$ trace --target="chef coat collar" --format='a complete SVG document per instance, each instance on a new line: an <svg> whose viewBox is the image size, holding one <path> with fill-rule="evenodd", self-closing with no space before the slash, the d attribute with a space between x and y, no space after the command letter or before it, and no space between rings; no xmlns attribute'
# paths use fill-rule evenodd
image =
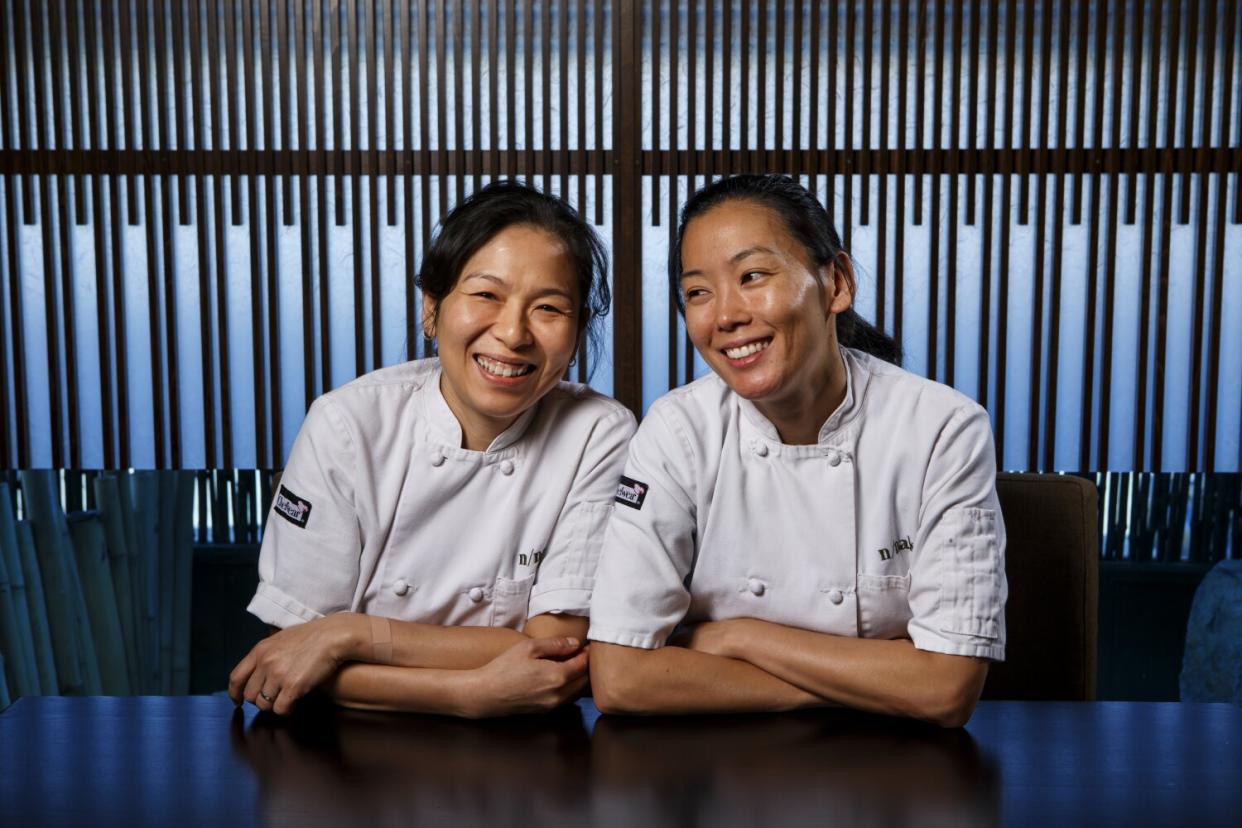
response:
<svg viewBox="0 0 1242 828"><path fill-rule="evenodd" d="M846 372L846 392L845 397L820 428L818 435L818 445L838 442L834 437L853 421L861 407L861 402L871 375L863 363L851 349L841 348L841 353ZM767 438L780 444L781 439L777 428L759 410L754 403L739 396L738 400L742 411L748 420Z"/></svg>
<svg viewBox="0 0 1242 828"><path fill-rule="evenodd" d="M432 437L450 448L461 449L463 442L463 432L460 424L444 397L441 388L442 368L436 358L428 361L434 363L425 383L423 396L427 424ZM503 432L495 438L486 451L490 453L498 452L516 443L523 435L534 418L540 403L536 403L525 411Z"/></svg>

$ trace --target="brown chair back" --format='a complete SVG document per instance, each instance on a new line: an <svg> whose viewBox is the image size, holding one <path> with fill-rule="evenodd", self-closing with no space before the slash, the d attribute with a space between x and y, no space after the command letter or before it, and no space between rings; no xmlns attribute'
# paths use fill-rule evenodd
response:
<svg viewBox="0 0 1242 828"><path fill-rule="evenodd" d="M1008 537L1006 560L1009 595L1006 611L1007 631L1006 661L991 666L982 698L1034 700L1091 700L1095 698L1098 618L1098 492L1092 481L1078 477L1050 474L998 474L997 491Z"/></svg>

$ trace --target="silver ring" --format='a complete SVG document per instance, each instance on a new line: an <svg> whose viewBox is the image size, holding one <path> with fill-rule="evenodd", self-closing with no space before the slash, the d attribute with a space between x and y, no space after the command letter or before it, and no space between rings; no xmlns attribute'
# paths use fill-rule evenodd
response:
<svg viewBox="0 0 1242 828"><path fill-rule="evenodd" d="M274 697L270 696L265 692L261 691L259 695L263 699L269 703L269 704L274 702Z"/></svg>

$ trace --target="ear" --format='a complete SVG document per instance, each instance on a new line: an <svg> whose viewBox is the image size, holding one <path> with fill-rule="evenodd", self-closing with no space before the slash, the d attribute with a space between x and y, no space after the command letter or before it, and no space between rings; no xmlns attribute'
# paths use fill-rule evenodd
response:
<svg viewBox="0 0 1242 828"><path fill-rule="evenodd" d="M436 323L438 308L438 302L433 298L424 294L421 320L424 338L429 340L435 338L436 332Z"/></svg>
<svg viewBox="0 0 1242 828"><path fill-rule="evenodd" d="M827 268L827 277L825 281L825 292L826 310L834 315L843 313L851 307L856 287L855 276L850 257L842 250Z"/></svg>

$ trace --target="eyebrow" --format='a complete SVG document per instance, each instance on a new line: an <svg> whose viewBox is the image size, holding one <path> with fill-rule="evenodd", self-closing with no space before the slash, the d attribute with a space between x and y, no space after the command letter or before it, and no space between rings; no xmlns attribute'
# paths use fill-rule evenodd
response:
<svg viewBox="0 0 1242 828"><path fill-rule="evenodd" d="M729 264L733 265L750 256L758 254L764 254L777 255L775 251L769 248L762 246L754 246L738 252L729 259ZM699 275L701 271L697 269L687 270L682 272L681 278L685 278L693 275Z"/></svg>
<svg viewBox="0 0 1242 828"><path fill-rule="evenodd" d="M461 277L459 283L474 278L482 279L503 287L508 285L507 281L496 275L486 272L472 272ZM551 295L563 297L566 301L573 302L574 298L572 294L566 291L556 287L549 287L538 291L533 295L540 297Z"/></svg>

